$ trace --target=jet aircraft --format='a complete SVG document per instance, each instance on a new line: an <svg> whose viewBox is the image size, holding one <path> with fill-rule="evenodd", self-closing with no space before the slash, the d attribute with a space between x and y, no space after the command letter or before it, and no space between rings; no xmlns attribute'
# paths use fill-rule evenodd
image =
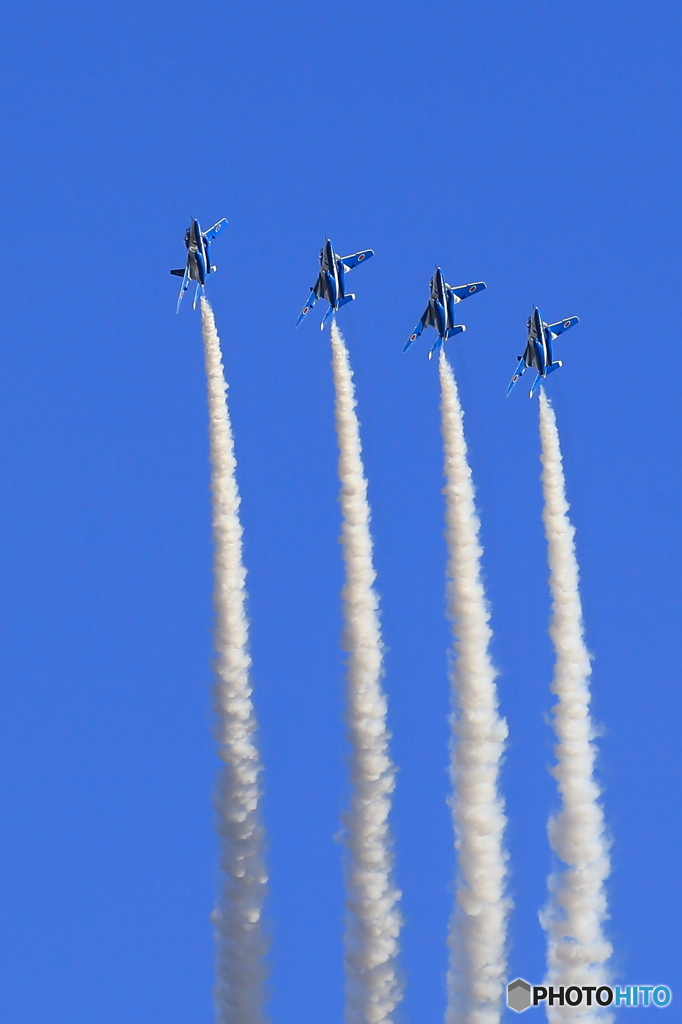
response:
<svg viewBox="0 0 682 1024"><path fill-rule="evenodd" d="M444 342L455 335L466 330L466 326L455 324L455 305L469 296L486 288L484 281L453 287L446 283L441 269L437 266L430 283L431 292L427 308L403 349L405 353L422 332L425 327L432 326L438 331L438 337L428 355L429 359L442 348Z"/></svg>
<svg viewBox="0 0 682 1024"><path fill-rule="evenodd" d="M554 360L552 346L555 339L561 334L579 322L579 317L573 316L549 325L543 321L541 313L538 307L534 307L527 323L528 339L524 354L517 357L519 361L516 370L507 389L508 396L518 380L523 374L527 368L534 367L537 371L537 376L528 395L532 398L540 382L545 380L548 375L563 365L561 360Z"/></svg>
<svg viewBox="0 0 682 1024"><path fill-rule="evenodd" d="M188 250L187 263L185 269L176 269L169 271L172 275L183 278L176 309L179 313L180 304L191 279L197 283L193 304L195 310L199 294L205 295L204 287L206 276L211 273L216 271L217 267L211 264L210 251L210 244L228 223L226 219L221 219L206 232L202 232L199 222L193 218L185 235L185 244Z"/></svg>
<svg viewBox="0 0 682 1024"><path fill-rule="evenodd" d="M329 319L342 306L356 298L355 293L346 293L345 275L355 267L373 256L375 251L369 249L342 258L335 253L331 240L326 239L319 257L321 267L316 285L312 286L310 295L297 321L296 327L300 324L318 299L324 298L331 304L320 325L321 331Z"/></svg>

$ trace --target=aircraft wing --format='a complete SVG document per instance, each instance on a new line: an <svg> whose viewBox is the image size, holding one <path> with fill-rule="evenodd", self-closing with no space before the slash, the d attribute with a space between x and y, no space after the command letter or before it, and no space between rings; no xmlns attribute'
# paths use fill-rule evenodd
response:
<svg viewBox="0 0 682 1024"><path fill-rule="evenodd" d="M301 312L297 321L296 326L298 327L307 314L314 305L317 300L316 290L313 288L310 293L309 297Z"/></svg>
<svg viewBox="0 0 682 1024"><path fill-rule="evenodd" d="M569 329L576 324L580 322L578 316L574 316L547 326L548 328L554 338Z"/></svg>
<svg viewBox="0 0 682 1024"><path fill-rule="evenodd" d="M429 305L408 340L404 347L403 352L406 352L421 334L426 326L431 326L434 322L434 318L430 302Z"/></svg>
<svg viewBox="0 0 682 1024"><path fill-rule="evenodd" d="M214 240L227 224L229 222L224 218L223 218L205 232L205 239L210 242Z"/></svg>
<svg viewBox="0 0 682 1024"><path fill-rule="evenodd" d="M524 358L522 356L517 365L516 370L508 386L506 393L508 397L518 380L523 374L527 368Z"/></svg>
<svg viewBox="0 0 682 1024"><path fill-rule="evenodd" d="M346 272L348 272L359 264L366 261L374 255L374 250L366 250L345 257L341 257L340 260L343 265Z"/></svg>
<svg viewBox="0 0 682 1024"><path fill-rule="evenodd" d="M180 304L189 284L190 274L190 270L189 259L187 265L182 275L183 279L181 285L176 307L176 313L179 313ZM180 276L180 272L176 271L172 271L170 272L176 276Z"/></svg>
<svg viewBox="0 0 682 1024"><path fill-rule="evenodd" d="M448 290L454 293L458 299L462 300L470 295L472 295L479 291L486 289L486 285L485 282L478 282L454 287L447 285Z"/></svg>

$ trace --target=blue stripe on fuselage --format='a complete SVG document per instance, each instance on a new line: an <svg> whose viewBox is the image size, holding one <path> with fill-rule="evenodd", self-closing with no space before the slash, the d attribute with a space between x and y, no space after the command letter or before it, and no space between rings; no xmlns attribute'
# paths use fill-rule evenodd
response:
<svg viewBox="0 0 682 1024"><path fill-rule="evenodd" d="M335 308L338 296L335 275L329 270L325 270L324 273L325 278L329 292L328 299L331 305Z"/></svg>
<svg viewBox="0 0 682 1024"><path fill-rule="evenodd" d="M203 286L205 282L206 272L206 265L203 251L200 248L195 254L195 259L197 270L199 283Z"/></svg>
<svg viewBox="0 0 682 1024"><path fill-rule="evenodd" d="M437 300L433 302L436 316L438 333L441 337L445 336L447 328L446 319L446 312L444 307L440 301Z"/></svg>

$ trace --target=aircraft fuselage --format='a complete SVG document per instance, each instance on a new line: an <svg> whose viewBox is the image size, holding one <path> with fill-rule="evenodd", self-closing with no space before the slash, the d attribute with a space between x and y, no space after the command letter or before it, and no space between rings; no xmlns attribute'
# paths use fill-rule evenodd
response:
<svg viewBox="0 0 682 1024"><path fill-rule="evenodd" d="M438 334L441 338L445 339L448 331L456 325L455 307L458 299L446 286L443 273L440 268L436 268L431 285L431 296Z"/></svg>
<svg viewBox="0 0 682 1024"><path fill-rule="evenodd" d="M331 240L327 239L320 254L321 270L321 275L324 279L326 286L318 297L327 299L335 312L338 310L340 302L345 296L345 274L339 258L335 254Z"/></svg>
<svg viewBox="0 0 682 1024"><path fill-rule="evenodd" d="M524 355L524 360L527 366L535 368L542 378L546 377L547 369L553 362L552 341L548 326L544 323L540 310L535 306L528 322L529 337Z"/></svg>
<svg viewBox="0 0 682 1024"><path fill-rule="evenodd" d="M185 242L188 251L189 271L190 279L199 282L203 287L207 275L210 271L210 265L209 246L202 233L200 225L197 219L193 219L186 233Z"/></svg>

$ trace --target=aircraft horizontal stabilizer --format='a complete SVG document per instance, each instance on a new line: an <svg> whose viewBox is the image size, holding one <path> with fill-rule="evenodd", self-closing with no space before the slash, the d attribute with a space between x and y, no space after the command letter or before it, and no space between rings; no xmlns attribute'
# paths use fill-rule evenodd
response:
<svg viewBox="0 0 682 1024"><path fill-rule="evenodd" d="M181 268L183 269L174 269L170 271L170 274L174 276L180 277L184 277L185 272L185 268Z"/></svg>

